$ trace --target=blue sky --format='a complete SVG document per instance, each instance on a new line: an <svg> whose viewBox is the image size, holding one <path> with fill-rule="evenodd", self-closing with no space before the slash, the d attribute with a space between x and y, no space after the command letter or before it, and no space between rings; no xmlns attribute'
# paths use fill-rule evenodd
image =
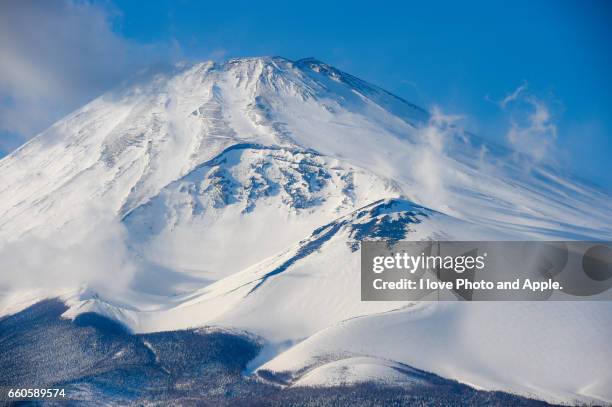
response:
<svg viewBox="0 0 612 407"><path fill-rule="evenodd" d="M0 137L11 137L15 144L29 132L35 132L83 101L95 96L95 92L129 74L139 62L160 59L223 59L240 56L279 55L292 59L313 56L373 83L426 108L438 106L446 113L463 115L465 128L495 142L509 144L508 134L513 125L526 130L529 126L529 114L539 105L548 115L544 132L531 134L535 143L543 136L550 145L545 158L612 191L612 174L609 156L612 152L612 15L612 1L488 1L332 2L239 2L158 1L146 3L120 0L90 3L76 3L78 7L55 6L63 11L46 10L44 15L61 20L72 13L76 15L71 27L82 40L84 49L89 34L105 69L80 79L71 94L72 104L67 102L59 108L57 103L44 102L57 110L49 113L40 107L41 123L28 129L16 126L0 129ZM0 78L0 90L5 105L13 100L29 102L14 89L4 90ZM500 102L520 88L521 100L503 106ZM86 92L81 90L89 82L100 85ZM85 27L75 20L95 21ZM44 65L36 55L27 57ZM35 13L34 6L20 13ZM90 60L96 61L96 53L91 51ZM62 68L57 68L57 77L62 76ZM50 92L49 100L60 97ZM62 44L51 43L46 49Z"/></svg>

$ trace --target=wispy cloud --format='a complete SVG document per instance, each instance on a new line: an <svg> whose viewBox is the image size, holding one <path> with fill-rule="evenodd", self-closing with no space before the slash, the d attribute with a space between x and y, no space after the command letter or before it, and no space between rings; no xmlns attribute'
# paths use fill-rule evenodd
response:
<svg viewBox="0 0 612 407"><path fill-rule="evenodd" d="M499 103L500 106L505 109L509 103L516 101L520 97L523 92L527 90L527 82L524 82L523 84L516 88L513 92L509 94L502 100Z"/></svg>
<svg viewBox="0 0 612 407"><path fill-rule="evenodd" d="M549 105L543 100L530 91L528 83L524 82L500 101L494 101L487 97L487 99L499 105L509 116L510 125L505 137L516 151L530 156L538 161L548 159L557 138L557 127Z"/></svg>
<svg viewBox="0 0 612 407"><path fill-rule="evenodd" d="M0 282L0 294L14 290L27 290L35 288L48 290L71 289L84 285L99 291L119 292L128 288L131 281L140 266L134 255L127 249L127 233L124 226L117 220L114 214L101 208L93 206L87 214L66 224L61 230L55 230L47 234L31 234L17 240L0 244L0 267L3 276Z"/></svg>
<svg viewBox="0 0 612 407"><path fill-rule="evenodd" d="M2 145L6 149L15 142L21 142L47 127L54 121L115 85L136 69L152 62L168 51L157 46L138 44L127 40L113 30L113 21L119 16L110 9L89 3L68 0L52 1L23 1L0 1L0 137L4 138ZM7 134L13 134L13 139L9 141Z"/></svg>

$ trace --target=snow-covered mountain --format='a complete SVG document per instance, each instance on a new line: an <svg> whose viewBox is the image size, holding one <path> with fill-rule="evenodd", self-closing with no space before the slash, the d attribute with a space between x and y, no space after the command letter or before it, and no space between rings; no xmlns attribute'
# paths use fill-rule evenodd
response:
<svg viewBox="0 0 612 407"><path fill-rule="evenodd" d="M554 401L612 401L612 351L606 340L612 332L612 307L604 303L516 303L424 304L359 301L359 241L365 239L612 239L612 199L604 193L499 147L488 146L440 113L426 111L361 80L314 59L292 61L277 57L237 59L221 64L209 62L147 72L82 107L0 161L0 260L7 269L25 268L29 274L20 284L1 283L3 312L12 312L42 297L62 295L70 306L66 318L92 310L115 319L136 332L152 332L210 325L246 330L265 338L268 344L252 363L251 372L264 378L281 377L284 386L323 385L371 380L399 381L397 365L407 365L485 389L502 390ZM78 270L66 278L58 277L64 267ZM87 253L80 262L70 262L76 253ZM81 246L93 237L92 249ZM48 252L64 258L48 260Z"/></svg>

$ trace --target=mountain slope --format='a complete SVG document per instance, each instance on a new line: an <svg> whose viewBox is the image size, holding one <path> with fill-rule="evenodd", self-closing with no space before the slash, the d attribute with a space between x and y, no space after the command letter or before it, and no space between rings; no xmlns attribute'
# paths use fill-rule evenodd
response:
<svg viewBox="0 0 612 407"><path fill-rule="evenodd" d="M390 382L395 377L388 361L395 361L484 389L505 391L556 402L579 400L598 403L612 400L609 384L612 380L608 367L612 354L606 344L612 321L612 309L608 303L563 302L545 303L447 303L360 302L359 243L362 238L391 240L456 239L483 240L500 237L499 232L452 218L403 200L392 199L378 201L319 228L309 237L287 251L225 278L183 298L178 305L152 311L129 309L99 298L68 297L71 307L63 316L73 318L84 312L95 312L120 321L136 332L184 329L202 324L226 326L255 333L268 341L261 356L250 364L259 376L276 383L295 386L373 381ZM368 358L364 367L360 358ZM375 371L380 375L372 380Z"/></svg>

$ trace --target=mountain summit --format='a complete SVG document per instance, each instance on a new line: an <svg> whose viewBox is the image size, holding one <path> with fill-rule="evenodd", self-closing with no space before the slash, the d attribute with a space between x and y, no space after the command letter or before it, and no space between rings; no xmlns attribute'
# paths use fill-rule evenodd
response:
<svg viewBox="0 0 612 407"><path fill-rule="evenodd" d="M12 240L28 230L60 226L74 216L75 208L93 200L123 217L155 196L165 187L239 143L313 152L357 166L395 182L403 195L424 205L474 221L496 224L501 219L505 228L529 232L562 231L569 236L610 236L612 232L605 221L611 217L606 195L592 189L558 177L549 169L512 163L511 156L501 158L496 148L484 149L480 141L447 125L444 120L381 89L312 58L293 61L278 57L232 59L222 64L207 62L190 65L181 64L165 70L140 75L134 81L103 95L55 124L12 154L0 161L2 237ZM600 209L583 216L593 204ZM65 202L71 202L67 213Z"/></svg>

